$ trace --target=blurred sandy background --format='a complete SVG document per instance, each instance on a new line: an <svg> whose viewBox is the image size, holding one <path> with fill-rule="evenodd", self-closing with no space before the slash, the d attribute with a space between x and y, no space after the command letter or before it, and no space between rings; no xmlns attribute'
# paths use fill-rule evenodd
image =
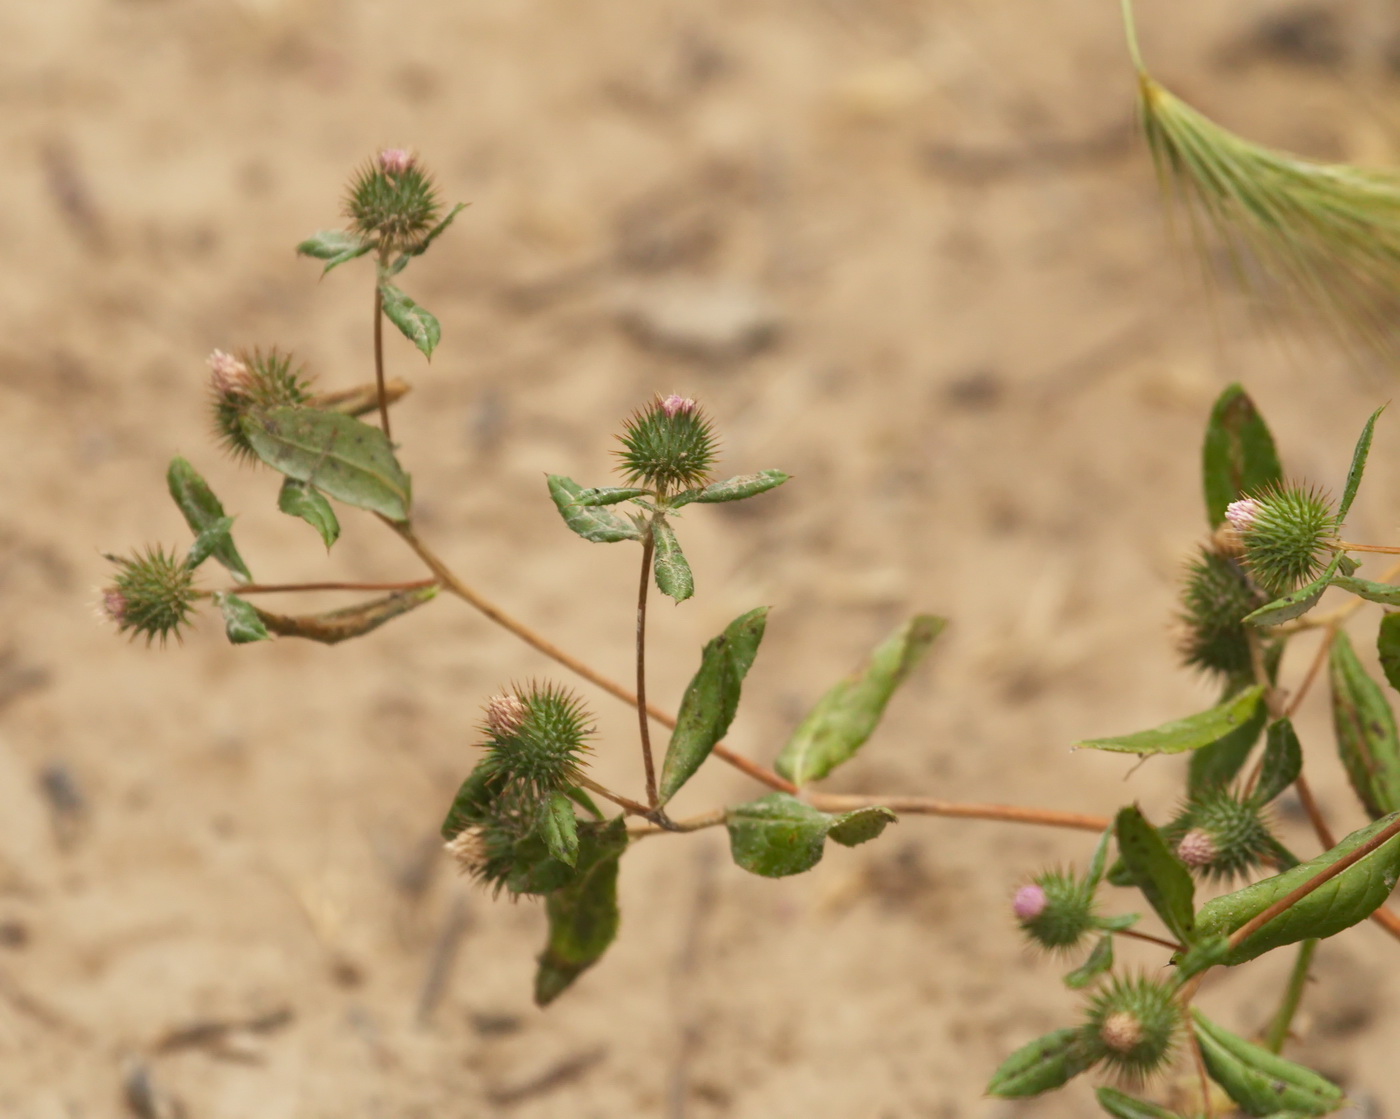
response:
<svg viewBox="0 0 1400 1119"><path fill-rule="evenodd" d="M721 832L648 841L623 862L623 932L608 956L546 1014L529 1002L543 913L473 893L437 856L436 826L473 754L479 703L503 682L556 670L450 598L352 645L229 647L212 620L166 651L120 642L90 614L106 552L189 540L162 480L172 454L188 455L238 516L239 545L261 580L419 578L413 556L371 519L344 513L345 535L328 559L308 528L275 512L275 479L225 462L206 440L205 357L212 348L280 344L304 358L328 388L370 377L370 266L360 261L322 280L291 248L314 229L337 226L340 185L353 166L384 145L413 146L469 211L402 283L443 321L443 342L431 367L394 336L389 370L416 383L394 415L424 534L470 582L610 674L628 674L635 552L587 545L565 532L543 491L546 470L603 483L617 419L657 390L699 396L718 420L732 473L779 466L795 481L755 503L694 511L682 526L700 593L653 616L654 694L673 706L707 638L754 604L775 608L730 744L768 761L808 704L909 612L943 612L954 623L834 791L911 792L1108 812L1133 797L1159 817L1171 810L1181 765L1066 752L1075 739L1136 729L1209 704L1211 689L1175 667L1170 621L1177 564L1204 529L1197 474L1200 432L1212 398L1231 379L1248 382L1294 470L1337 487L1364 415L1393 388L1321 348L1280 349L1225 300L1217 322L1169 246L1145 152L1131 139L1131 78L1110 0L664 0L484 0L390 5L357 0L62 0L0 6L0 462L0 1116L83 1119L131 1114L124 1090L189 1119L453 1119L460 1116L1065 1117L1089 1113L1091 1084L1016 1106L980 1097L989 1072L1011 1048L1076 1016L1078 1000L1014 935L1006 902L1023 875L1052 860L1088 857L1089 836L916 818L798 878L772 884L733 868ZM1143 3L1142 41L1159 78L1248 136L1323 158L1391 159L1389 48L1350 5ZM1367 925L1321 951L1296 1051L1340 1079L1368 1116L1400 1115L1395 1059L1400 946ZM1396 428L1388 415L1352 525L1353 539L1395 539ZM1263 1024L1281 968L1268 962L1209 982L1203 1003L1241 1031ZM596 771L612 784L640 788L628 711L584 687L602 728ZM682 814L763 791L713 764L677 803ZM1339 831L1362 821L1323 749L1309 770ZM436 1003L422 1001L435 950L460 927L455 963ZM1302 722L1307 741L1327 745L1321 691Z"/></svg>

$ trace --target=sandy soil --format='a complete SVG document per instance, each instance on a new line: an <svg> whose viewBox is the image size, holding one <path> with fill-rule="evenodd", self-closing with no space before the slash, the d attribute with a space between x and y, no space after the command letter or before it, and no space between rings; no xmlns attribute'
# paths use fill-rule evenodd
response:
<svg viewBox="0 0 1400 1119"><path fill-rule="evenodd" d="M403 283L442 319L444 343L430 368L396 337L390 370L415 381L395 420L425 534L470 582L610 674L628 673L635 555L569 537L544 496L544 471L603 482L617 420L656 390L700 396L717 419L734 472L781 466L795 481L749 507L695 511L683 524L700 594L654 616L654 695L674 705L707 637L756 603L774 611L730 744L768 760L807 705L909 612L934 610L954 623L861 757L830 781L836 791L911 792L1108 812L1129 798L1168 812L1181 767L1066 752L1076 739L1145 726L1208 703L1210 689L1175 667L1170 625L1176 566L1203 529L1196 469L1202 419L1221 386L1244 379L1272 421L1292 469L1336 487L1364 415L1393 389L1321 348L1286 354L1224 302L1219 327L1172 259L1145 154L1130 141L1131 83L1113 3L936 0L369 3L364 0L59 0L0 7L0 246L0 464L0 1116L76 1119L123 1114L123 1083L146 1086L192 1119L450 1119L457 1116L1079 1116L1090 1110L1090 1083L1015 1107L979 1095L1001 1055L1077 1013L1054 964L1026 953L1006 915L1009 892L1039 865L1088 855L1088 836L911 817L866 848L832 851L813 874L773 884L733 868L719 832L645 842L623 864L623 933L605 960L545 1014L529 1002L543 914L475 893L442 863L433 834L473 751L480 702L504 681L557 671L459 603L445 599L361 642L329 649L293 642L233 650L210 621L164 652L118 642L89 612L107 552L188 539L162 481L171 454L187 454L239 516L239 545L263 580L419 578L413 556L373 521L352 517L329 559L306 527L275 512L273 478L223 461L207 440L203 359L211 348L277 344L294 349L330 387L369 377L370 275L353 265L321 281L291 246L336 223L342 179L380 145L412 144L469 211ZM1322 157L1388 158L1388 133L1363 111L1345 36L1257 50L1259 23L1279 5L1143 4L1143 37L1160 78L1247 135ZM1324 949L1298 1047L1380 1114L1396 1115L1397 944L1368 925ZM1205 1004L1244 1031L1264 1022L1279 969L1269 962L1209 984ZM634 725L617 702L583 688L600 721L599 775L637 788ZM1386 425L1352 526L1360 539L1386 537L1400 441ZM738 773L713 765L682 796L683 813L761 792ZM1334 761L1321 750L1312 767L1324 806L1342 831L1361 822ZM444 928L463 927L454 966L434 1006L421 999ZM1314 702L1301 722L1308 740L1325 746L1326 710Z"/></svg>

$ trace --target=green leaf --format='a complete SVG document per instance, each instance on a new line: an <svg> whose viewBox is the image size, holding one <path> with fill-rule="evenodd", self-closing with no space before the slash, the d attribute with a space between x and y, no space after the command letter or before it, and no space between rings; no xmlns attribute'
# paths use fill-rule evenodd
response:
<svg viewBox="0 0 1400 1119"><path fill-rule="evenodd" d="M691 597L694 592L694 583L692 574L673 529L665 520L658 520L651 525L655 546L654 571L656 584L661 591L679 603Z"/></svg>
<svg viewBox="0 0 1400 1119"><path fill-rule="evenodd" d="M339 537L340 525L330 505L313 486L290 477L286 477L279 493L278 507L283 513L300 518L313 527L321 536L328 550Z"/></svg>
<svg viewBox="0 0 1400 1119"><path fill-rule="evenodd" d="M414 302L406 293L386 281L381 281L379 286L384 314L400 331L411 342L429 359L440 339L440 326L437 319L429 312Z"/></svg>
<svg viewBox="0 0 1400 1119"><path fill-rule="evenodd" d="M1093 853L1086 874L1085 885L1091 893L1097 889L1103 877L1109 844L1115 828L1111 825L1102 833Z"/></svg>
<svg viewBox="0 0 1400 1119"><path fill-rule="evenodd" d="M590 795L583 788L569 787L564 790L565 794L576 804L592 815L595 819L600 821L606 818Z"/></svg>
<svg viewBox="0 0 1400 1119"><path fill-rule="evenodd" d="M1101 1086L1096 1091L1096 1097L1101 1107L1115 1119L1183 1119L1179 1114L1154 1104L1137 1099L1109 1086Z"/></svg>
<svg viewBox="0 0 1400 1119"><path fill-rule="evenodd" d="M268 631L284 637L298 637L329 645L366 634L433 599L439 590L435 584L425 587L396 592L348 607L312 615L282 615L255 608L257 617Z"/></svg>
<svg viewBox="0 0 1400 1119"><path fill-rule="evenodd" d="M1226 506L1244 496L1256 494L1269 485L1282 480L1282 468L1269 430L1250 398L1237 383L1226 388L1216 402L1208 422L1203 450L1203 475L1205 502L1210 525L1213 530L1224 521Z"/></svg>
<svg viewBox="0 0 1400 1119"><path fill-rule="evenodd" d="M986 1089L986 1094L1004 1098L1020 1098L1032 1096L1060 1087L1095 1063L1095 1058L1078 1028L1063 1028L1044 1035L1015 1051L996 1071Z"/></svg>
<svg viewBox="0 0 1400 1119"><path fill-rule="evenodd" d="M669 505L673 510L692 503L714 503L741 500L771 490L789 480L790 475L778 470L765 470L757 473L732 477L701 488L684 491L670 500Z"/></svg>
<svg viewBox="0 0 1400 1119"><path fill-rule="evenodd" d="M323 275L339 265L369 252L375 246L373 241L364 239L349 231L331 230L319 232L297 245L295 253L326 261L323 271Z"/></svg>
<svg viewBox="0 0 1400 1119"><path fill-rule="evenodd" d="M1194 922L1193 907L1194 886L1188 869L1170 849L1158 831L1147 822L1136 805L1121 809L1116 818L1115 831L1120 854L1135 883L1170 931L1183 945L1191 940Z"/></svg>
<svg viewBox="0 0 1400 1119"><path fill-rule="evenodd" d="M1363 475L1372 440L1375 423L1386 406L1382 405L1373 412L1364 427L1355 447L1338 513L1338 524L1344 519L1353 502Z"/></svg>
<svg viewBox="0 0 1400 1119"><path fill-rule="evenodd" d="M1107 931L1120 931L1130 928L1140 920L1140 915L1131 913L1108 917L1095 917L1093 923L1095 927ZM1122 885L1129 887L1135 886L1135 882L1128 874L1124 867L1124 878Z"/></svg>
<svg viewBox="0 0 1400 1119"><path fill-rule="evenodd" d="M876 728L894 692L925 653L946 624L944 619L929 615L915 615L873 651L867 663L855 673L833 686L814 706L783 747L774 765L778 772L798 786L820 779L854 755Z"/></svg>
<svg viewBox="0 0 1400 1119"><path fill-rule="evenodd" d="M1378 632L1377 645L1380 664L1391 687L1400 690L1400 613L1386 612L1381 621Z"/></svg>
<svg viewBox="0 0 1400 1119"><path fill-rule="evenodd" d="M1286 1060L1219 1027L1193 1008L1194 1032L1208 1073L1248 1115L1268 1116L1287 1110L1314 1116L1324 1115L1339 1108L1345 1099L1340 1088L1311 1070Z"/></svg>
<svg viewBox="0 0 1400 1119"><path fill-rule="evenodd" d="M619 503L633 498L650 495L652 491L644 488L630 487L598 487L588 489L581 492L575 503L585 508L603 506Z"/></svg>
<svg viewBox="0 0 1400 1119"><path fill-rule="evenodd" d="M1366 600L1392 606L1400 606L1400 586L1370 581L1339 574L1332 578L1330 584Z"/></svg>
<svg viewBox="0 0 1400 1119"><path fill-rule="evenodd" d="M576 867L579 849L579 839L572 801L564 792L554 791L547 800L540 823L540 832L552 857L571 867Z"/></svg>
<svg viewBox="0 0 1400 1119"><path fill-rule="evenodd" d="M831 840L848 847L853 847L877 838L888 824L897 822L897 815L887 807L873 806L854 810L833 817L827 833Z"/></svg>
<svg viewBox="0 0 1400 1119"><path fill-rule="evenodd" d="M616 936L619 920L616 887L619 860L628 843L625 824L620 816L606 825L580 824L577 872L571 882L549 895L546 905L550 931L545 949L539 958L535 986L535 1001L540 1007L549 1004L601 957Z"/></svg>
<svg viewBox="0 0 1400 1119"><path fill-rule="evenodd" d="M1337 553L1322 575L1316 580L1257 609L1243 619L1245 623L1260 627L1277 625L1305 614L1315 606L1331 583L1345 556L1343 553Z"/></svg>
<svg viewBox="0 0 1400 1119"><path fill-rule="evenodd" d="M698 769L728 730L738 706L742 682L751 666L764 633L768 608L760 607L741 615L705 646L698 671L687 686L663 763L659 788L660 802L665 804Z"/></svg>
<svg viewBox="0 0 1400 1119"><path fill-rule="evenodd" d="M733 859L740 868L765 877L781 877L805 872L821 860L831 817L785 793L774 793L759 799L727 810L726 821Z"/></svg>
<svg viewBox="0 0 1400 1119"><path fill-rule="evenodd" d="M1064 981L1067 987L1077 990L1086 987L1098 977L1113 967L1113 948L1111 935L1103 935L1083 963L1065 976Z"/></svg>
<svg viewBox="0 0 1400 1119"><path fill-rule="evenodd" d="M1390 705L1381 687L1371 679L1357 657L1345 631L1339 629L1334 637L1329 656L1333 719L1339 753L1353 788L1372 818L1400 809L1400 739Z"/></svg>
<svg viewBox="0 0 1400 1119"><path fill-rule="evenodd" d="M186 556L185 566L193 571L218 550L225 547L232 548L232 541L230 533L234 518L225 516L211 523L199 533Z"/></svg>
<svg viewBox="0 0 1400 1119"><path fill-rule="evenodd" d="M234 644L250 643L269 639L269 634L251 604L236 596L224 593L216 593L214 597L216 603L220 608L224 619L228 640Z"/></svg>
<svg viewBox="0 0 1400 1119"><path fill-rule="evenodd" d="M263 462L287 476L306 483L346 504L378 513L395 522L407 521L411 490L410 480L395 458L392 447L382 431L347 415L302 408L281 407L263 411L252 411L243 416L240 423L254 451Z"/></svg>
<svg viewBox="0 0 1400 1119"><path fill-rule="evenodd" d="M1074 747L1149 755L1196 750L1219 741L1250 722L1260 707L1264 692L1263 686L1255 685L1211 709L1186 718L1169 722L1152 729L1122 736L1082 741Z"/></svg>
<svg viewBox="0 0 1400 1119"><path fill-rule="evenodd" d="M464 830L482 819L499 789L502 779L497 771L485 763L479 763L464 780L458 790L441 826L440 833L443 839L449 842Z"/></svg>
<svg viewBox="0 0 1400 1119"><path fill-rule="evenodd" d="M178 456L171 460L167 473L167 481L170 494L191 529L197 536L225 516L224 508L205 481L186 459ZM216 548L212 554L239 582L253 582L251 574L230 538L226 544Z"/></svg>
<svg viewBox="0 0 1400 1119"><path fill-rule="evenodd" d="M574 867L554 857L543 833L543 820L540 820L534 831L517 840L512 846L510 858L512 864L506 878L506 889L513 895L547 896L571 884L577 878Z"/></svg>
<svg viewBox="0 0 1400 1119"><path fill-rule="evenodd" d="M1253 803L1261 805L1269 803L1297 780L1302 768L1302 753L1300 743L1289 719L1284 717L1270 724L1267 733L1267 743L1262 759L1260 776L1251 796Z"/></svg>
<svg viewBox="0 0 1400 1119"><path fill-rule="evenodd" d="M467 203L457 203L440 222L419 241L402 253L386 270L386 275L395 275L402 271L412 258L423 254L427 249L449 226L458 214L467 207Z"/></svg>
<svg viewBox="0 0 1400 1119"><path fill-rule="evenodd" d="M1172 958L1176 968L1175 980L1180 983L1200 973L1227 962L1230 952L1228 937L1220 934L1199 938L1185 951Z"/></svg>
<svg viewBox="0 0 1400 1119"><path fill-rule="evenodd" d="M1239 727L1215 742L1192 752L1190 756L1188 783L1188 796L1193 796L1209 788L1227 785L1236 777L1261 734L1268 717L1267 705L1261 702L1256 708L1253 716Z"/></svg>
<svg viewBox="0 0 1400 1119"><path fill-rule="evenodd" d="M1233 967L1275 948L1310 938L1325 939L1365 919L1386 900L1400 875L1400 836L1396 836L1316 889L1258 929L1233 949L1225 964ZM1230 935L1274 903L1373 837L1398 817L1395 813L1349 835L1333 848L1307 862L1206 903L1197 914L1197 935L1203 937L1219 934Z"/></svg>
<svg viewBox="0 0 1400 1119"><path fill-rule="evenodd" d="M612 542L641 539L637 529L611 512L595 510L580 505L577 500L585 491L569 477L558 475L547 475L547 482L551 498L567 526L578 535L591 542Z"/></svg>

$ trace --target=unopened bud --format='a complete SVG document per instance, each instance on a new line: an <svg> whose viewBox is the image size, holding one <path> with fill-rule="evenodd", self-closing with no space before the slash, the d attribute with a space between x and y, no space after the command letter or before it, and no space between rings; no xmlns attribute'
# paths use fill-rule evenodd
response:
<svg viewBox="0 0 1400 1119"><path fill-rule="evenodd" d="M494 696L488 701L485 712L487 729L494 735L500 738L506 738L516 733L523 724L528 714L528 707L514 692Z"/></svg>
<svg viewBox="0 0 1400 1119"><path fill-rule="evenodd" d="M1255 522L1259 511L1259 504L1254 498L1245 498L1231 503L1226 508L1225 517L1236 531L1243 533Z"/></svg>
<svg viewBox="0 0 1400 1119"><path fill-rule="evenodd" d="M1142 1024L1137 1017L1127 1011L1118 1011L1108 1015L1104 1020L1099 1031L1100 1039L1110 1050L1122 1054L1132 1051L1143 1039L1144 1033Z"/></svg>
<svg viewBox="0 0 1400 1119"><path fill-rule="evenodd" d="M211 371L211 382L216 395L222 397L238 394L247 394L249 383L249 370L245 362L233 355L216 348L208 357L208 364Z"/></svg>
<svg viewBox="0 0 1400 1119"><path fill-rule="evenodd" d="M661 409L668 418L672 418L680 413L689 413L694 411L697 406L695 400L671 393L660 402Z"/></svg>
<svg viewBox="0 0 1400 1119"><path fill-rule="evenodd" d="M1020 921L1027 921L1032 920L1041 914L1049 903L1044 889L1036 884L1028 884L1019 887L1014 896L1012 908L1015 915Z"/></svg>
<svg viewBox="0 0 1400 1119"><path fill-rule="evenodd" d="M1176 850L1178 857L1189 867L1195 869L1211 865L1215 860L1218 854L1215 842L1209 833L1201 828L1193 828L1185 834L1178 844Z"/></svg>
<svg viewBox="0 0 1400 1119"><path fill-rule="evenodd" d="M378 159L380 167L387 175L400 175L411 166L413 159L411 153L406 150L394 148L382 150L379 154Z"/></svg>

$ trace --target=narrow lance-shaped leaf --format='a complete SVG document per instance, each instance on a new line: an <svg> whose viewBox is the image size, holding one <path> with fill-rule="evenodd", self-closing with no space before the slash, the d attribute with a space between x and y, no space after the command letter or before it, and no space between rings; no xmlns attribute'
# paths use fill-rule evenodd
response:
<svg viewBox="0 0 1400 1119"><path fill-rule="evenodd" d="M540 824L540 832L552 857L572 867L576 866L579 850L579 839L572 801L563 791L554 791L550 796L545 805Z"/></svg>
<svg viewBox="0 0 1400 1119"><path fill-rule="evenodd" d="M651 525L655 544L654 567L655 580L659 589L678 603L690 598L694 592L694 582L692 573L674 531L665 520L657 520Z"/></svg>
<svg viewBox="0 0 1400 1119"><path fill-rule="evenodd" d="M452 223L457 215L469 205L466 203L456 203L442 220L421 239L400 255L386 270L387 275L395 275L403 270L412 258L423 254L430 246Z"/></svg>
<svg viewBox="0 0 1400 1119"><path fill-rule="evenodd" d="M1255 494L1282 479L1282 469L1270 431L1250 398L1238 384L1229 385L1216 401L1208 423L1203 450L1203 479L1208 519L1212 530L1224 522L1226 506L1248 494Z"/></svg>
<svg viewBox="0 0 1400 1119"><path fill-rule="evenodd" d="M226 516L221 503L202 477L184 457L176 456L171 462L167 472L167 482L171 496L190 528L197 536ZM240 582L252 582L252 576L230 537L213 550L212 555Z"/></svg>
<svg viewBox="0 0 1400 1119"><path fill-rule="evenodd" d="M1103 935L1083 963L1065 976L1064 981L1067 987L1077 990L1086 987L1101 975L1110 970L1113 965L1112 935Z"/></svg>
<svg viewBox="0 0 1400 1119"><path fill-rule="evenodd" d="M319 231L296 246L297 254L325 261L323 275L339 265L369 252L374 246L374 242L349 231L337 230Z"/></svg>
<svg viewBox="0 0 1400 1119"><path fill-rule="evenodd" d="M558 475L547 475L547 483L551 498L564 521L571 531L591 542L615 542L641 539L636 528L612 512L583 506L578 500L585 491L569 477Z"/></svg>
<svg viewBox="0 0 1400 1119"><path fill-rule="evenodd" d="M685 491L672 498L669 503L671 508L680 508L691 503L715 503L742 500L773 489L789 480L790 476L782 471L769 469L753 474L732 477L700 488Z"/></svg>
<svg viewBox="0 0 1400 1119"><path fill-rule="evenodd" d="M1312 938L1325 939L1367 918L1387 898L1400 875L1400 836L1396 836L1339 873L1249 935L1232 950L1226 964L1232 967L1280 946ZM1282 873L1205 903L1197 915L1197 934L1201 937L1218 934L1232 934L1266 909L1369 840L1398 818L1395 813L1349 835L1329 851Z"/></svg>
<svg viewBox="0 0 1400 1119"><path fill-rule="evenodd" d="M945 626L945 619L929 615L915 615L872 652L869 661L853 675L837 683L823 696L795 730L775 761L777 771L799 786L817 780L854 755L875 730L893 694Z"/></svg>
<svg viewBox="0 0 1400 1119"><path fill-rule="evenodd" d="M1282 1111L1291 1111L1310 1116L1321 1116L1336 1110L1344 1102L1344 1094L1340 1088L1311 1070L1286 1060L1223 1029L1193 1008L1194 1034L1208 1073L1248 1115L1269 1116Z"/></svg>
<svg viewBox="0 0 1400 1119"><path fill-rule="evenodd" d="M185 565L192 570L196 568L217 551L226 547L233 547L230 532L234 518L226 516L212 522L199 533L186 556Z"/></svg>
<svg viewBox="0 0 1400 1119"><path fill-rule="evenodd" d="M1356 656L1346 631L1339 630L1334 636L1329 656L1333 719L1339 753L1353 788L1369 813L1374 817L1400 809L1400 738L1389 702L1380 686L1372 680Z"/></svg>
<svg viewBox="0 0 1400 1119"><path fill-rule="evenodd" d="M1184 944L1192 938L1194 920L1193 909L1194 886L1188 869L1170 849L1157 830L1149 824L1134 805L1120 810L1116 819L1115 830L1120 855L1135 883L1170 931Z"/></svg>
<svg viewBox="0 0 1400 1119"><path fill-rule="evenodd" d="M259 618L255 609L250 603L234 595L219 593L214 596L223 616L228 640L234 644L250 643L269 639L269 633Z"/></svg>
<svg viewBox="0 0 1400 1119"><path fill-rule="evenodd" d="M1152 729L1122 736L1082 741L1074 747L1149 755L1164 753L1178 753L1197 749L1219 741L1227 735L1246 725L1255 717L1264 693L1263 687L1256 684L1216 707L1186 718L1169 722Z"/></svg>
<svg viewBox="0 0 1400 1119"><path fill-rule="evenodd" d="M1374 426L1385 406L1384 404L1373 412L1366 423L1354 449L1353 456L1346 481L1343 496L1338 511L1338 522L1344 519L1353 502L1363 475L1373 436Z"/></svg>
<svg viewBox="0 0 1400 1119"><path fill-rule="evenodd" d="M1382 619L1378 631L1377 646L1380 663L1387 680L1392 688L1400 690L1400 613L1387 612Z"/></svg>
<svg viewBox="0 0 1400 1119"><path fill-rule="evenodd" d="M1363 599L1385 605L1400 606L1400 587L1393 584L1380 583L1339 574L1332 578L1331 585L1356 595Z"/></svg>
<svg viewBox="0 0 1400 1119"><path fill-rule="evenodd" d="M576 500L576 504L585 508L611 505L635 498L649 495L652 491L637 487L598 487L582 491Z"/></svg>
<svg viewBox="0 0 1400 1119"><path fill-rule="evenodd" d="M1011 1054L996 1071L986 1089L986 1094L1003 1098L1023 1098L1037 1095L1062 1086L1075 1076L1091 1067L1096 1059L1079 1028L1063 1028L1039 1037Z"/></svg>
<svg viewBox="0 0 1400 1119"><path fill-rule="evenodd" d="M1319 578L1301 588L1279 598L1257 609L1243 619L1245 623L1260 627L1277 625L1301 616L1313 608L1318 602L1347 558L1344 553L1337 553Z"/></svg>
<svg viewBox="0 0 1400 1119"><path fill-rule="evenodd" d="M1087 889L1091 892L1096 891L1104 875L1109 844L1115 830L1111 825L1105 829L1096 845L1086 872L1085 882Z"/></svg>
<svg viewBox="0 0 1400 1119"><path fill-rule="evenodd" d="M433 315L415 302L404 291L383 280L379 286L384 314L400 331L411 342L429 359L440 340L440 325Z"/></svg>
<svg viewBox="0 0 1400 1119"><path fill-rule="evenodd" d="M660 803L666 803L698 769L729 728L737 709L743 680L751 666L764 633L768 608L761 607L741 615L705 646L698 671L687 686L663 763L659 787Z"/></svg>
<svg viewBox="0 0 1400 1119"><path fill-rule="evenodd" d="M539 958L535 986L535 1002L542 1007L550 1003L601 957L616 936L619 920L616 887L619 860L627 845L626 827L620 816L606 825L580 825L577 871L569 883L549 894L546 903L550 934L544 951Z"/></svg>
<svg viewBox="0 0 1400 1119"><path fill-rule="evenodd" d="M302 519L318 532L329 550L340 534L340 525L329 503L316 489L307 483L286 477L279 493L278 508L284 513Z"/></svg>
<svg viewBox="0 0 1400 1119"><path fill-rule="evenodd" d="M1115 1119L1184 1119L1178 1113L1148 1102L1137 1099L1109 1086L1101 1086L1096 1091L1096 1097L1101 1107Z"/></svg>
<svg viewBox="0 0 1400 1119"><path fill-rule="evenodd" d="M851 846L874 839L895 816L889 809L869 808L837 815L824 813L785 793L774 793L757 800L729 809L725 815L732 856L737 866L761 876L777 878L804 872L821 861L828 832L838 842Z"/></svg>
<svg viewBox="0 0 1400 1119"><path fill-rule="evenodd" d="M351 638L362 636L433 599L438 591L436 584L424 587L396 592L352 606L312 615L281 615L253 607L256 615L267 631L285 637L297 637L332 645Z"/></svg>
<svg viewBox="0 0 1400 1119"><path fill-rule="evenodd" d="M1188 781L1188 796L1194 796L1208 788L1227 785L1236 777L1260 736L1268 717L1267 705L1260 702L1249 720L1217 741L1192 752L1190 757Z"/></svg>
<svg viewBox="0 0 1400 1119"><path fill-rule="evenodd" d="M1262 761L1259 779L1252 794L1252 801L1260 805L1269 803L1297 780L1302 768L1302 753L1300 744L1289 718L1282 718L1270 724L1267 733L1267 742Z"/></svg>
<svg viewBox="0 0 1400 1119"><path fill-rule="evenodd" d="M309 409L285 407L247 413L240 423L258 458L274 469L350 505L382 514L392 521L407 521L411 490L409 476L401 469L383 432L352 417Z"/></svg>

